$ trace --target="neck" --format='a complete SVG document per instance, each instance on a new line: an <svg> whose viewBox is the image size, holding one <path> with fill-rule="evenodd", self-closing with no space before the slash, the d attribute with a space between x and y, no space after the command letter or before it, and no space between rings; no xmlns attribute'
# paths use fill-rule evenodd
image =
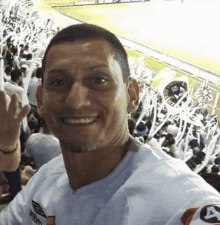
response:
<svg viewBox="0 0 220 225"><path fill-rule="evenodd" d="M65 164L71 187L75 190L79 189L79 188L99 180L107 175L116 168L125 155L130 144L130 140L128 135L128 137L121 145L117 145L113 147L109 147L97 149L90 152L81 153L77 153L73 152L67 150L62 147L63 155Z"/></svg>

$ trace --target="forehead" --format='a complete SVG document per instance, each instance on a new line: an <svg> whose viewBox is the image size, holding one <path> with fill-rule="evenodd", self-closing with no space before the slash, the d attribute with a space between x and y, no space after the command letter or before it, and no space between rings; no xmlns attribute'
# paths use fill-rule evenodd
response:
<svg viewBox="0 0 220 225"><path fill-rule="evenodd" d="M114 53L113 49L112 48L109 44L108 42L103 39L94 39L90 40L79 40L72 42L63 42L52 46L47 55L45 62L45 68L50 65L56 63L58 62L56 61L65 61L65 59L72 60L72 62L75 62L79 64L83 64L84 60L87 64L88 63L92 64L99 61L104 63L108 62L110 57L113 57Z"/></svg>
<svg viewBox="0 0 220 225"><path fill-rule="evenodd" d="M90 40L83 40L72 42L63 42L52 46L47 55L45 62L44 77L47 78L51 72L58 71L62 71L66 72L70 74L75 74L78 69L89 70L98 68L102 68L102 70L106 72L117 80L123 80L122 70L118 62L115 58L114 50L113 49L108 42L103 39L94 39Z"/></svg>

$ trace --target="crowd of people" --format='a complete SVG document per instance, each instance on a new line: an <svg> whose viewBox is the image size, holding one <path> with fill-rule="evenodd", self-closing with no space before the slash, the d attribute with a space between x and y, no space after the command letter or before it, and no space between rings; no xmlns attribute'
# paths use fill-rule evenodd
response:
<svg viewBox="0 0 220 225"><path fill-rule="evenodd" d="M42 15L39 16L36 11L31 14L23 12L23 10L19 1L10 8L10 3L1 6L1 14L2 34L1 38L2 54L4 61L1 68L1 72L4 82L3 87L9 103L11 96L16 93L18 96L18 104L17 111L21 110L23 104L28 102L31 108L26 118L27 120L27 125L21 124L20 129L21 160L19 168L13 172L5 168L3 174L1 171L1 183L4 185L2 203L11 201L14 197L21 189L22 185L26 185L31 176L45 163L54 157L61 153L59 142L51 133L47 128L43 118L40 118L37 112L37 101L35 96L38 85L41 83L41 62L45 48L44 48L52 37L58 28L53 24L53 29L51 29L51 25L52 21L47 20L47 18L42 18ZM47 153L41 149L39 143L43 146L47 145L47 149L55 148ZM25 89L25 84L27 85L26 90ZM37 152L34 151L38 148Z"/></svg>
<svg viewBox="0 0 220 225"><path fill-rule="evenodd" d="M1 176L2 193L10 193L10 197L1 199L2 203L11 201L29 181L34 174L38 173L39 169L45 164L62 153L59 139L53 135L51 127L47 125L46 121L43 116L45 112L41 113L36 96L37 88L42 82L42 75L45 68L45 61L42 66L42 59L46 46L59 29L55 30L49 30L48 26L48 22L42 26L37 26L37 22L29 15L22 15L19 11L19 5L16 5L8 11L8 17L5 12L6 8L1 11L3 27L3 35L2 37L4 68L2 68L4 81L4 90L9 99L14 99L13 94L16 93L18 97L17 113L22 109L27 98L30 108L26 117L27 121L27 125L23 122L20 127L19 137L21 148L21 161L16 171L6 170L2 169ZM176 95L179 95L178 107L168 105L164 97L159 91L151 88L149 78L139 80L141 86L140 99L140 103L136 112L131 112L127 120L130 134L141 143L146 143L154 148L161 149L167 154L174 158L178 158L185 162L192 171L199 174L209 183L219 191L218 178L220 170L220 148L219 144L220 126L218 121L215 115L210 115L204 106L197 105L193 105L187 90L183 93L181 88L176 83ZM57 83L56 88L60 87L63 84ZM103 80L95 80L94 82L103 82ZM186 104L179 104L184 101ZM27 85L27 92L25 88ZM65 118L62 120L69 120Z"/></svg>

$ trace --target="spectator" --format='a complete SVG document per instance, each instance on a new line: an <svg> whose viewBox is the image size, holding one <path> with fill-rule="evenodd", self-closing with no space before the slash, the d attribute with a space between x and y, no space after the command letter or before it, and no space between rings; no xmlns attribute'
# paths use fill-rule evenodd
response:
<svg viewBox="0 0 220 225"><path fill-rule="evenodd" d="M31 107L31 110L33 113L35 117L37 113L37 103L36 94L37 88L41 83L41 68L37 68L34 72L31 79L30 80L28 88L28 95L29 103Z"/></svg>
<svg viewBox="0 0 220 225"><path fill-rule="evenodd" d="M19 64L18 49L17 48L13 48L13 66L15 69L19 69L20 68Z"/></svg>
<svg viewBox="0 0 220 225"><path fill-rule="evenodd" d="M15 93L11 97L11 101L10 98L2 91L0 91L0 146L0 171L6 171L11 172L15 171L18 167L20 160L20 143L18 138L19 134L19 130L20 124L22 120L27 114L29 110L29 106L26 106L18 113L15 112L16 106L18 103L18 97Z"/></svg>
<svg viewBox="0 0 220 225"><path fill-rule="evenodd" d="M35 133L31 135L27 141L26 146L26 148L24 154L27 156L32 158L35 164L37 171L43 165L48 162L52 159L61 154L61 149L59 141L51 132L47 125L46 124L44 119L40 117L40 128L39 133Z"/></svg>
<svg viewBox="0 0 220 225"><path fill-rule="evenodd" d="M21 58L23 54L24 50L24 44L20 44L19 46L20 48L20 52L19 57Z"/></svg>
<svg viewBox="0 0 220 225"><path fill-rule="evenodd" d="M50 129L61 142L62 154L43 166L28 183L26 189L18 194L5 210L0 214L0 222L4 224L30 224L34 221L43 224L52 216L57 224L103 224L107 225L118 224L137 224L141 225L152 224L190 224L219 223L218 213L219 215L220 194L200 177L191 171L184 162L173 158L164 153L161 149L152 148L133 139L129 134L127 118L127 114L137 110L139 98L139 88L136 80L130 78L126 52L119 41L114 35L103 28L88 24L81 24L68 27L60 31L51 41L46 51L43 61L43 81L37 92L39 114L43 115Z"/></svg>
<svg viewBox="0 0 220 225"><path fill-rule="evenodd" d="M27 80L27 76L29 69L29 67L25 64L20 67L22 68L20 68L24 75L24 77L23 82L26 78ZM24 81L23 83L25 83Z"/></svg>
<svg viewBox="0 0 220 225"><path fill-rule="evenodd" d="M6 82L11 80L11 77L12 67L8 65L5 67L5 72L3 76L4 76L4 81L6 81Z"/></svg>
<svg viewBox="0 0 220 225"><path fill-rule="evenodd" d="M23 72L19 69L14 69L11 73L11 81L5 82L4 87L4 89L7 95L8 94L11 98L12 94L17 93L18 97L19 97L19 101L22 102L23 88L21 86L23 83Z"/></svg>
<svg viewBox="0 0 220 225"><path fill-rule="evenodd" d="M29 47L27 44L23 49L21 45L21 49L22 48L20 52L20 57L22 58L26 58L26 55L29 54Z"/></svg>
<svg viewBox="0 0 220 225"><path fill-rule="evenodd" d="M14 47L10 44L8 47L8 50L7 51L5 61L6 59L6 65L8 65L12 67L13 67L13 58L12 47Z"/></svg>
<svg viewBox="0 0 220 225"><path fill-rule="evenodd" d="M30 69L30 66L32 62L32 54L28 54L24 56L20 61L20 67L22 67L23 65L27 65Z"/></svg>

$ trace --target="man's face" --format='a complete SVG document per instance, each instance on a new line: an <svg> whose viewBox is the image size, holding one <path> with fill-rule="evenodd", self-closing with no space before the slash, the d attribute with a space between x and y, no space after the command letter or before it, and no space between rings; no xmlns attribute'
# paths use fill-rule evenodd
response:
<svg viewBox="0 0 220 225"><path fill-rule="evenodd" d="M121 69L118 63L114 58L112 49L106 41L101 39L96 39L92 40L83 40L71 43L67 42L54 45L49 51L45 62L44 79L43 87L40 92L40 97L38 97L39 111L44 117L48 125L52 131L59 139L62 144L73 148L72 152L80 146L81 151L89 151L98 147L111 146L128 136L127 119L128 96Z"/></svg>

